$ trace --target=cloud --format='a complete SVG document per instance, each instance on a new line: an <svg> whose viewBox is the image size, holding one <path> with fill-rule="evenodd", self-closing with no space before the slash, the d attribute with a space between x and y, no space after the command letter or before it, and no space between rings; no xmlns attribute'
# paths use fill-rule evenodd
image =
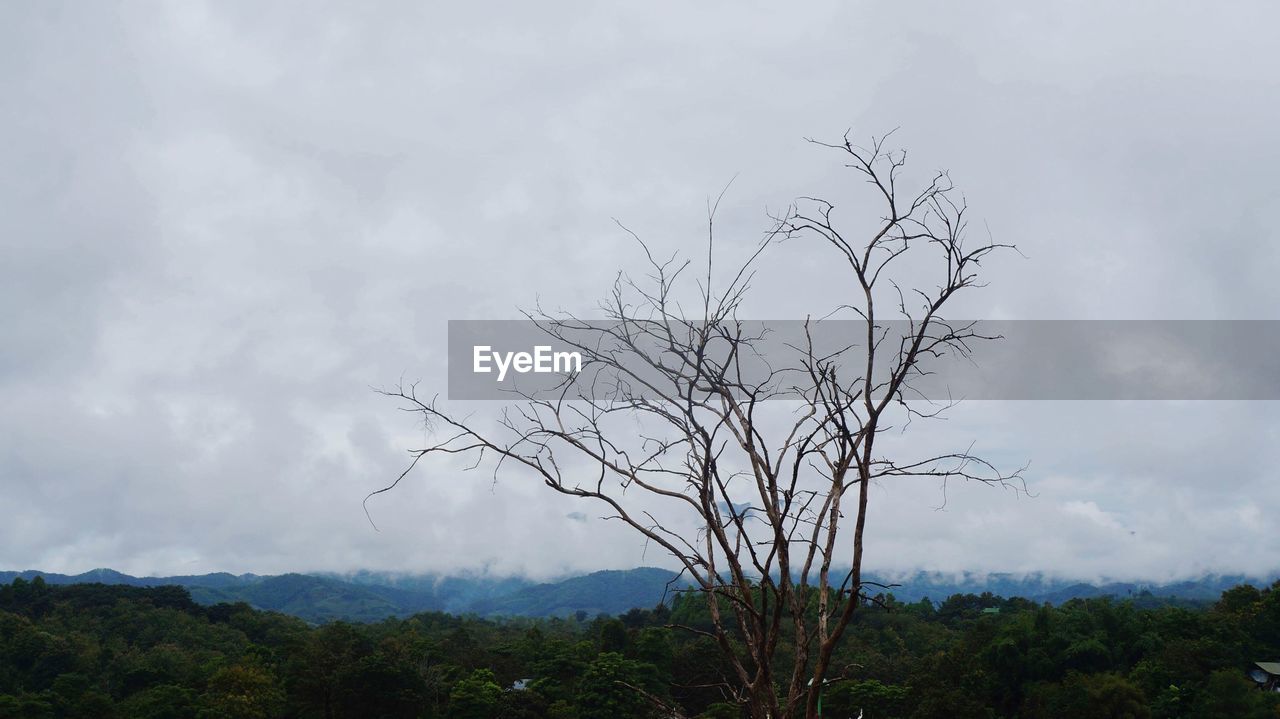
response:
<svg viewBox="0 0 1280 719"><path fill-rule="evenodd" d="M370 504L380 533L367 523L359 501L398 473L424 431L368 387L421 378L423 391L441 391L446 320L509 317L532 302L589 312L619 269L637 269L640 258L615 216L663 251L701 251L707 199L737 175L718 217L726 257L753 245L766 227L764 212L805 193L842 198L852 219L865 207L846 171L800 138L899 131L918 173L949 166L981 222L972 229L1018 243L1028 259L1009 256L986 267L992 285L955 308L956 316L1023 318L1271 318L1278 249L1266 239L1275 205L1277 91L1268 32L1276 10L1262 3L1230 13L1159 5L1046 7L817 5L795 8L669 5L664 11L511 5L505 11L392 3L371 7L210 3L165 7L44 3L7 8L0 32L0 337L0 480L9 512L0 530L0 566L78 571L105 564L128 572L486 569L538 575L660 562L654 551L612 522L565 521L600 514L521 478L437 462ZM1276 413L1271 403L975 403L900 446L970 444L1016 464L1030 460L1032 499L982 487L941 488L924 482L877 488L872 565L1170 576L1214 569L1275 569L1231 556L1224 548L1249 545L1274 558ZM777 254L749 307L764 318L825 311L848 291L830 262L807 247Z"/></svg>

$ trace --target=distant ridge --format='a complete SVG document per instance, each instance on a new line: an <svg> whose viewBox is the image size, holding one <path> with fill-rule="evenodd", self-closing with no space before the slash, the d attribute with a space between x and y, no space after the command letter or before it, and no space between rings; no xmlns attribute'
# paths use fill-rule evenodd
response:
<svg viewBox="0 0 1280 719"><path fill-rule="evenodd" d="M890 586L886 591L900 600L911 602L924 598L940 601L954 594L989 592L1002 597L1021 597L1039 602L1061 603L1071 599L1110 596L1123 599L1146 592L1158 597L1198 601L1216 601L1226 589L1247 583L1257 586L1268 586L1280 576L1274 573L1258 576L1235 574L1207 574L1197 579L1168 582L1110 582L1094 583L1076 579L1054 578L1041 573L1018 575L1003 573L962 573L958 575L936 572L917 572L900 578L867 575L866 580Z"/></svg>
<svg viewBox="0 0 1280 719"><path fill-rule="evenodd" d="M633 608L652 608L664 600L669 603L672 595L667 586L679 588L687 586L687 582L677 582L677 574L668 570L653 568L639 568L628 570L606 570L564 580L525 587L507 595L479 602L472 609L480 615L536 616L564 616L585 611L588 615L605 614L621 614Z"/></svg>
<svg viewBox="0 0 1280 719"><path fill-rule="evenodd" d="M52 584L95 583L141 586L179 585L187 588L195 601L205 604L244 602L261 609L287 613L315 623L337 620L369 622L429 611L496 616L540 617L623 613L635 607L648 608L670 598L676 573L663 569L644 567L627 570L607 570L542 584L515 577L408 575L363 571L347 574L287 574L275 576L219 573L165 577L134 577L104 567L73 576L34 570L0 572L0 582L7 583L18 577L30 580L39 575ZM1058 604L1076 598L1111 596L1127 599L1148 593L1155 597L1207 602L1216 600L1224 590L1245 583L1268 587L1277 576L1209 575L1198 579L1166 583L1112 582L1100 584L1052 578L1042 575L916 573L898 579L870 576L866 579L892 587L885 590L906 603L926 598L939 602L954 594L992 594Z"/></svg>

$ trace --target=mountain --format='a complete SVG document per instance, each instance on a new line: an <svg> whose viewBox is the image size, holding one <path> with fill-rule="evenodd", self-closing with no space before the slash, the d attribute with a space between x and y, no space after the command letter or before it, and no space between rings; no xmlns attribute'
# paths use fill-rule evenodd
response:
<svg viewBox="0 0 1280 719"><path fill-rule="evenodd" d="M671 594L668 588L687 586L683 582L676 584L677 574L671 571L655 568L639 568L628 570L607 570L554 582L525 587L503 597L477 603L474 612L485 615L528 616L568 616L580 611L594 616L601 613L614 615L621 614L633 608L652 608L665 599L669 601Z"/></svg>
<svg viewBox="0 0 1280 719"><path fill-rule="evenodd" d="M225 572L202 575L159 577L135 577L105 568L98 568L76 575L66 575L35 570L15 571L0 571L0 582L8 583L19 577L28 580L40 575L47 582L53 584L72 584L95 583L146 587L150 586L177 585L189 587L206 587L217 588L247 585L263 578L253 574L233 575Z"/></svg>
<svg viewBox="0 0 1280 719"><path fill-rule="evenodd" d="M610 570L543 584L516 577L409 575L363 571L349 574L289 574L274 576L215 574L206 575L138 578L108 569L97 569L74 576L30 570L21 572L0 571L0 582L7 583L18 577L29 580L39 575L52 584L96 583L141 586L180 585L186 587L195 601L205 604L245 602L256 608L282 612L316 623L334 620L371 621L429 611L496 616L568 616L579 612L620 614L636 607L650 608L669 596L667 584L677 576L672 572L651 567L628 570Z"/></svg>
<svg viewBox="0 0 1280 719"><path fill-rule="evenodd" d="M1115 582L1093 583L1072 579L1057 578L1038 573L1021 575L1005 574L917 572L912 574L893 577L867 575L866 580L884 585L884 589L872 588L871 592L883 591L892 594L901 601L914 602L924 598L940 601L954 594L979 594L987 592L1004 597L1021 597L1041 602L1060 604L1071 599L1109 596L1124 598L1148 592L1155 596L1200 601L1214 601L1227 589L1245 583L1266 587L1278 578L1275 574L1253 577L1242 575L1207 575L1197 579L1165 583L1151 582Z"/></svg>
<svg viewBox="0 0 1280 719"><path fill-rule="evenodd" d="M0 571L0 584L19 577L29 580L39 575L52 584L96 583L141 586L179 585L187 588L194 600L204 604L244 602L257 608L290 614L314 623L336 620L371 622L428 611L495 616L537 617L608 614L621 614L633 608L649 608L670 597L676 573L658 568L608 570L541 584L522 578L463 575L455 576L398 574L362 571L348 574L289 574L274 576L219 574L136 578L104 567L73 576L35 571ZM1144 595L1194 601L1213 601L1226 589L1246 582L1265 587L1277 578L1214 574L1194 580L1166 583L1116 582L1096 584L1050 577L1036 572L1028 575L918 572L900 576L867 577L885 587L868 589L892 593L900 601L913 602L927 597L937 603L954 594L993 594L1059 604L1073 598L1105 596L1127 597Z"/></svg>
<svg viewBox="0 0 1280 719"><path fill-rule="evenodd" d="M508 595L534 585L531 580L521 577L492 577L481 575L462 575L448 576L432 574L420 575L362 571L353 573L320 575L367 587L373 592L390 593L405 592L416 596L431 609L457 614L474 613L476 605Z"/></svg>
<svg viewBox="0 0 1280 719"><path fill-rule="evenodd" d="M315 623L336 620L370 622L432 609L415 600L416 596L392 597L355 585L328 578L298 574L287 574L265 578L249 584L224 586L220 588L196 585L187 585L193 599L202 604L245 602L255 607L290 614Z"/></svg>

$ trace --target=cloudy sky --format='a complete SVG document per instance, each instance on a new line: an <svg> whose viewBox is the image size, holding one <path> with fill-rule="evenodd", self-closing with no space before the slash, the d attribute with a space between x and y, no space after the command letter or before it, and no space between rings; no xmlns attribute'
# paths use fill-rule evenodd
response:
<svg viewBox="0 0 1280 719"><path fill-rule="evenodd" d="M398 473L423 430L369 388L406 377L443 392L446 320L514 317L520 305L591 309L619 269L640 269L643 258L614 217L663 251L700 251L708 199L737 176L718 214L726 253L751 247L768 226L766 213L803 194L842 198L859 190L833 156L802 141L891 131L921 173L948 167L990 236L1022 249L986 267L990 287L965 299L962 315L991 318L1280 319L1274 304L1280 253L1272 220L1280 209L1280 74L1272 37L1280 15L1270 4L964 4L661 4L211 3L1 2L0 15L0 568L77 572L105 565L136 574L369 569L554 574L664 562L622 529L518 476L491 478L436 464L370 504L381 532L368 525L360 499ZM982 486L941 488L928 482L877 487L870 567L1047 572L1077 577L1153 578L1280 569L1280 408L1270 402L969 402L928 436L1023 464L1034 499ZM753 307L774 319L826 311L844 290L812 280L827 259L790 246Z"/></svg>

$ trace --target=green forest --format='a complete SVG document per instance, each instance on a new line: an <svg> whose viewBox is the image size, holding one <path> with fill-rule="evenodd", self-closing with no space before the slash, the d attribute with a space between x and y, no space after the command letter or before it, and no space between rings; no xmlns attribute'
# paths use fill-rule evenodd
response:
<svg viewBox="0 0 1280 719"><path fill-rule="evenodd" d="M677 595L669 605L606 615L540 619L496 619L431 612L373 623L331 622L317 625L241 603L198 605L181 586L140 587L93 584L54 585L20 578L0 587L0 718L169 719L342 718L591 719L670 716L657 708L664 704L690 717L738 717L725 691L725 667L713 641L692 631L710 626L699 595ZM1189 603L1151 597L1074 599L1057 606L985 594L956 594L940 602L901 603L886 593L862 608L835 662L838 676L823 689L823 716L876 718L1097 717L1171 719L1178 717L1280 718L1280 693L1261 691L1248 676L1254 662L1280 659L1280 586L1265 588L1244 585L1225 591L1216 602Z"/></svg>

